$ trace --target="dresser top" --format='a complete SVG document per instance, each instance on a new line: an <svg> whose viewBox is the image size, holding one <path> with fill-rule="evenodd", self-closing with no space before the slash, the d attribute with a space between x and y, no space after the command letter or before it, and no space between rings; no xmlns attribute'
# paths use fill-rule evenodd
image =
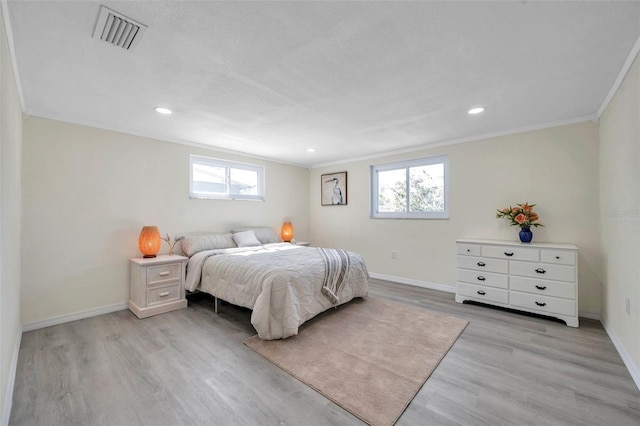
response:
<svg viewBox="0 0 640 426"><path fill-rule="evenodd" d="M512 246L524 247L541 248L559 249L574 250L578 250L578 247L572 244L548 243L522 243L517 241L501 240L477 239L459 239L455 241L458 243L466 243L491 245Z"/></svg>

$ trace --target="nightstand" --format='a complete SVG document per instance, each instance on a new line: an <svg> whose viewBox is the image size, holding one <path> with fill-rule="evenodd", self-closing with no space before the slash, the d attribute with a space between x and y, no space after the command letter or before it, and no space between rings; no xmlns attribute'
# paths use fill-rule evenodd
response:
<svg viewBox="0 0 640 426"><path fill-rule="evenodd" d="M143 318L187 307L187 301L185 297L184 285L187 257L175 255L160 255L154 258L130 258L130 299L128 305L129 309L139 318Z"/></svg>

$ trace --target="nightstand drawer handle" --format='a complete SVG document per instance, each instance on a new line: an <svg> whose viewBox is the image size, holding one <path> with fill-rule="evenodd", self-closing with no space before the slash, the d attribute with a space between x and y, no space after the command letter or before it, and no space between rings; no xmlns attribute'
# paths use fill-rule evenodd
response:
<svg viewBox="0 0 640 426"><path fill-rule="evenodd" d="M486 279L486 278L482 276L479 276L478 275L477 280L481 281L485 281Z"/></svg>
<svg viewBox="0 0 640 426"><path fill-rule="evenodd" d="M479 262L478 261L477 266L482 267L486 266L487 265L483 262Z"/></svg>
<svg viewBox="0 0 640 426"><path fill-rule="evenodd" d="M512 252L504 252L504 255L510 257L514 255L514 253Z"/></svg>
<svg viewBox="0 0 640 426"><path fill-rule="evenodd" d="M482 295L482 296L486 294L483 290L479 290L478 289L477 294Z"/></svg>
<svg viewBox="0 0 640 426"><path fill-rule="evenodd" d="M170 271L165 271L158 274L161 276L165 276L170 275Z"/></svg>
<svg viewBox="0 0 640 426"><path fill-rule="evenodd" d="M158 295L161 297L165 297L169 295L171 293L168 291L164 292L163 292Z"/></svg>
<svg viewBox="0 0 640 426"><path fill-rule="evenodd" d="M545 286L541 286L535 285L535 287L539 290L546 290L547 287Z"/></svg>
<svg viewBox="0 0 640 426"><path fill-rule="evenodd" d="M538 268L535 271L536 273L543 274L547 272L545 270L541 268Z"/></svg>
<svg viewBox="0 0 640 426"><path fill-rule="evenodd" d="M543 307L546 306L546 303L542 302L543 303L539 302L536 301L536 303L535 301L536 305Z"/></svg>

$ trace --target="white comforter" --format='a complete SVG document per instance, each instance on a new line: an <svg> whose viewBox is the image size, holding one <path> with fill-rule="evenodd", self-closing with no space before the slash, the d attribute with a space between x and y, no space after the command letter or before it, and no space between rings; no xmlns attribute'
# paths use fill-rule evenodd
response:
<svg viewBox="0 0 640 426"><path fill-rule="evenodd" d="M284 243L276 243L257 247L210 250L197 253L190 258L187 268L186 289L192 291L198 289L236 305L253 309L251 320L260 338L268 340L288 337L297 334L299 326L319 313L357 297L365 297L368 292L368 275L363 258L356 253L348 252L350 259L350 265L344 287L340 292L337 304L333 304L321 292L325 267L324 262L317 248L297 246Z"/></svg>

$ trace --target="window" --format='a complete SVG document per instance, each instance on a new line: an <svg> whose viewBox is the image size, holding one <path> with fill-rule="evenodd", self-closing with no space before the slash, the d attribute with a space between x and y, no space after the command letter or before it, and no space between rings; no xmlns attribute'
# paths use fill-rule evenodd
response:
<svg viewBox="0 0 640 426"><path fill-rule="evenodd" d="M190 155L190 198L225 199L264 200L264 167L248 164L234 162L206 157Z"/></svg>
<svg viewBox="0 0 640 426"><path fill-rule="evenodd" d="M371 165L371 217L376 218L433 219L441 219L448 218L448 159L445 155L380 165Z"/></svg>

